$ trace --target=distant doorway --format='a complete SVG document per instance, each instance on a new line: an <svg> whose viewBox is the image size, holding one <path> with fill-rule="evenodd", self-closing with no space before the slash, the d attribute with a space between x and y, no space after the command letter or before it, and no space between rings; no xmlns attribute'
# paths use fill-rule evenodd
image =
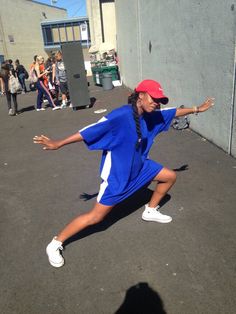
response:
<svg viewBox="0 0 236 314"><path fill-rule="evenodd" d="M0 55L0 67L1 65L4 60L4 55Z"/></svg>

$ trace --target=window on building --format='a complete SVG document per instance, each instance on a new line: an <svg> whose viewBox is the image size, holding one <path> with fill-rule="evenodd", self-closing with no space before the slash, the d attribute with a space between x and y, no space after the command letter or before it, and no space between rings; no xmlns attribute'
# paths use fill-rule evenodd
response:
<svg viewBox="0 0 236 314"><path fill-rule="evenodd" d="M78 25L74 26L74 40L77 41L81 39L80 31L80 27L81 26Z"/></svg>
<svg viewBox="0 0 236 314"><path fill-rule="evenodd" d="M44 42L47 44L51 44L53 43L53 39L51 27L49 26L48 26L44 28L43 29Z"/></svg>
<svg viewBox="0 0 236 314"><path fill-rule="evenodd" d="M42 29L44 42L45 46L53 45L57 45L64 42L82 41L90 42L90 36L89 31L88 22L84 22L76 21L77 22L73 22L65 23L66 22L48 24L46 25L42 25Z"/></svg>
<svg viewBox="0 0 236 314"><path fill-rule="evenodd" d="M63 42L67 42L67 39L65 27L64 25L59 28L60 36L60 41Z"/></svg>
<svg viewBox="0 0 236 314"><path fill-rule="evenodd" d="M72 26L67 26L66 29L67 34L67 38L68 42L73 41L74 41L73 28Z"/></svg>
<svg viewBox="0 0 236 314"><path fill-rule="evenodd" d="M8 35L9 41L10 43L14 43L14 36L12 35Z"/></svg>
<svg viewBox="0 0 236 314"><path fill-rule="evenodd" d="M60 41L59 32L58 27L54 27L53 29L52 27L53 42L54 43L59 43Z"/></svg>

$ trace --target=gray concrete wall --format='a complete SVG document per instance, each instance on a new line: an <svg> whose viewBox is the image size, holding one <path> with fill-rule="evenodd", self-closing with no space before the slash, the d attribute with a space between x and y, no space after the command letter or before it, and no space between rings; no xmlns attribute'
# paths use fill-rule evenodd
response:
<svg viewBox="0 0 236 314"><path fill-rule="evenodd" d="M177 106L184 105L189 106L201 104L206 96L212 96L216 98L215 107L209 111L196 117L191 115L191 128L236 157L235 113L233 118L233 104L232 97L234 77L235 27L236 2L227 0L197 0L180 0L176 1L170 0L135 0L128 1L122 0L116 0L116 14L118 47L121 75L125 84L133 89L139 80L146 78L152 78L160 81L166 93L170 99L170 104Z"/></svg>

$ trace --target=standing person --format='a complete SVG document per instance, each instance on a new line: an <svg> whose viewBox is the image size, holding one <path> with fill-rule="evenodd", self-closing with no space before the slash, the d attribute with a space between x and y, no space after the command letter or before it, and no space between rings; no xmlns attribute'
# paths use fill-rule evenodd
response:
<svg viewBox="0 0 236 314"><path fill-rule="evenodd" d="M61 108L66 108L69 95L69 91L68 87L66 71L64 63L62 56L62 52L61 51L57 51L55 55L56 61L56 84L59 85L62 95L62 103ZM69 106L72 107L72 105Z"/></svg>
<svg viewBox="0 0 236 314"><path fill-rule="evenodd" d="M32 64L30 66L30 70L33 69L34 69L36 63L37 57L37 55L34 55Z"/></svg>
<svg viewBox="0 0 236 314"><path fill-rule="evenodd" d="M7 60L6 62L9 66L10 71L12 71L13 73L14 69L13 60L11 59Z"/></svg>
<svg viewBox="0 0 236 314"><path fill-rule="evenodd" d="M170 216L164 215L159 211L159 207L160 202L176 181L176 174L175 172L148 158L149 151L156 136L163 131L167 131L173 118L206 111L213 105L213 98L208 98L200 107L184 108L172 108L160 109L160 104L168 104L168 99L164 94L160 84L152 80L143 80L136 88L134 92L128 99L129 104L114 110L94 124L88 126L82 129L78 132L62 140L52 140L43 135L34 137L34 143L43 144L43 149L50 150L58 149L67 144L84 141L90 150L103 150L101 165L101 175L102 181L96 203L92 209L87 213L79 216L67 225L48 245L46 251L51 265L55 267L61 267L64 263L64 258L60 253L63 244L66 240L87 227L101 222L104 218L112 209L116 205L131 195L139 189L152 181L158 182L149 203L145 205L145 209L142 215L142 220L164 223L169 223L172 219Z"/></svg>
<svg viewBox="0 0 236 314"><path fill-rule="evenodd" d="M17 95L17 91L11 93L9 86L9 80L11 75L13 75L16 77L15 71L14 70L10 70L10 65L6 63L3 62L1 68L0 76L1 86L2 93L5 94L7 101L8 109L8 113L10 116L14 116L17 115L18 111ZM12 103L13 100L13 105Z"/></svg>
<svg viewBox="0 0 236 314"><path fill-rule="evenodd" d="M48 83L47 75L49 74L49 70L45 70L44 62L44 58L41 56L37 56L36 61L35 68L35 72L38 79L36 83L37 91L38 89L37 104L37 109L35 110L40 111L44 110L46 109L42 107L43 97L44 96L45 96L53 110L61 109L60 108L60 107L55 105L55 104L49 91L47 87L47 81Z"/></svg>
<svg viewBox="0 0 236 314"><path fill-rule="evenodd" d="M37 56L36 54L33 58L33 61L31 65L30 64L29 73L29 83L30 81L29 87L31 91L35 91L36 90L36 86L37 78L35 68Z"/></svg>
<svg viewBox="0 0 236 314"><path fill-rule="evenodd" d="M17 76L21 85L22 89L22 94L24 94L28 91L27 90L25 82L25 79L29 78L28 77L28 73L23 65L21 65L19 60L18 58L15 62L15 66L16 68L15 70L17 74Z"/></svg>
<svg viewBox="0 0 236 314"><path fill-rule="evenodd" d="M56 103L58 106L59 102L59 87L56 81L56 58L54 55L52 58L52 85L54 89L55 104Z"/></svg>
<svg viewBox="0 0 236 314"><path fill-rule="evenodd" d="M48 58L45 63L45 69L49 71L48 78L48 83L49 81L52 85L52 75L53 77L52 70L53 61L52 63L52 57L48 57Z"/></svg>

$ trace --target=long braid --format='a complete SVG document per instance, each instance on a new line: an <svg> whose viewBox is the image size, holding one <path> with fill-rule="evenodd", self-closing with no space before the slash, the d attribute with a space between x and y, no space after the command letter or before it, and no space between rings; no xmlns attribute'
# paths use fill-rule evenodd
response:
<svg viewBox="0 0 236 314"><path fill-rule="evenodd" d="M133 117L135 122L137 137L138 135L138 139L136 143L136 148L138 149L140 147L142 139L142 134L141 129L139 116L138 111L137 105L136 104L138 99L139 93L135 92L129 96L128 99L128 103L132 105L133 113Z"/></svg>

